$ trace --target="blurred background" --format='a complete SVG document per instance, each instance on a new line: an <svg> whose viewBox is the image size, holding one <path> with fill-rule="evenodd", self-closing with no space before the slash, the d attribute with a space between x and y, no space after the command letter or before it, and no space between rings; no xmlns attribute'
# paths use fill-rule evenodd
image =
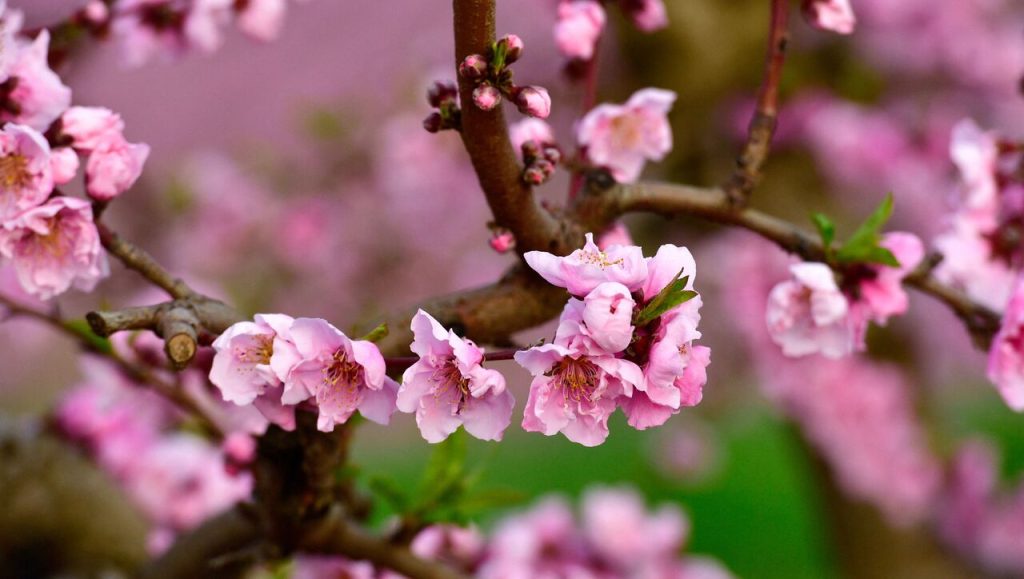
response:
<svg viewBox="0 0 1024 579"><path fill-rule="evenodd" d="M341 329L439 294L492 282L516 259L489 249L489 213L456 134L423 132L426 87L435 79L454 79L450 3L421 1L357 2L323 0L291 4L280 40L258 45L232 32L216 54L125 69L115 43L84 46L63 72L78 104L107 106L125 117L127 138L153 146L143 181L109 208L109 223L200 289L249 311L325 317ZM925 296L913 295L910 314L870 333L867 356L854 362L787 361L767 341L762 313L769 288L786 277L787 257L763 240L700 222L639 216L626 220L635 240L651 253L663 242L689 246L696 258L704 305L701 329L713 355L703 402L656 429L637 433L616 416L608 443L593 449L519 430L517 413L502 445L470 441L469 463L482 469L481 488L508 491L509 509L552 491L575 497L589 485L629 483L652 503L678 502L692 519L689 552L712 555L741 577L960 577L983 573L1024 574L1024 507L1016 506L989 545L978 546L950 531L951 467L968 441L990 449L1003 493L1013 493L1024 467L1024 424L984 379L984 358L953 314ZM805 226L815 210L836 218L841 236L848 233L891 191L896 199L893 228L915 232L928 244L941 229L959 178L948 153L950 129L964 117L1018 139L1024 134L1024 103L1017 89L1024 69L1024 6L1013 0L853 0L859 29L847 38L813 30L794 15L778 137L754 206ZM0 543L14 534L64 537L67 568L88 569L102 559L131 566L144 556L143 517L76 453L54 442L24 435L82 377L74 344L33 322L14 318L0 325L0 426L0 505ZM667 0L670 28L644 36L612 10L608 36L600 45L599 101L621 102L648 85L675 90L674 151L665 162L647 167L646 177L703 185L719 184L731 169L760 78L768 20L767 0ZM516 80L549 88L554 101L552 123L563 149L571 151L581 92L566 76L552 37L555 0L499 1L498 34L517 33L527 46ZM385 479L404 486L418 480L431 452L408 416L397 415L391 427L361 426L354 461L363 480ZM112 277L91 294L60 297L63 314L78 318L90 309L152 303L161 297L115 263ZM32 27L57 21L80 6L72 0L11 0ZM529 377L513 364L501 363L522 408ZM564 203L568 181L563 174L540 192L553 205ZM524 333L523 342L552 333L551 327ZM474 517L486 529L499 508Z"/></svg>

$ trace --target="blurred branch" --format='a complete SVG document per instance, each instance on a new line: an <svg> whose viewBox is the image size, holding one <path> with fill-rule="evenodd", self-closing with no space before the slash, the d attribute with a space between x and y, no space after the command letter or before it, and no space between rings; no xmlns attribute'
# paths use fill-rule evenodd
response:
<svg viewBox="0 0 1024 579"><path fill-rule="evenodd" d="M252 561L226 560L225 554L242 551L258 542L262 538L256 523L238 506L224 513L208 520L189 533L182 535L169 550L145 566L139 575L140 579L192 579L197 577L226 579L232 577L241 577L251 565Z"/></svg>
<svg viewBox="0 0 1024 579"><path fill-rule="evenodd" d="M741 153L737 160L734 172L724 187L729 200L737 206L745 206L754 188L760 180L762 168L769 154L771 142L777 123L778 92L788 39L788 25L789 0L772 0L768 46L763 79L758 95L754 112L748 128L748 136Z"/></svg>
<svg viewBox="0 0 1024 579"><path fill-rule="evenodd" d="M460 134L497 225L511 231L516 239L516 248L519 254L532 250L541 250L564 254L574 249L577 244L565 230L562 224L538 203L530 186L522 180L522 172L509 138L508 129L501 106L487 112L474 105L472 95L474 87L472 81L459 76L459 87L462 106L462 129ZM495 0L453 0L456 64L471 54L486 54L495 40Z"/></svg>
<svg viewBox="0 0 1024 579"><path fill-rule="evenodd" d="M725 190L664 183L616 184L602 191L592 183L584 192L575 207L577 217L591 230L595 230L622 214L633 212L651 212L666 216L689 215L724 224L740 227L756 233L806 260L825 262L825 252L819 239L789 222L752 209L736 208ZM905 279L904 283L943 302L963 321L979 348L987 348L1001 324L1001 316L996 312L975 302L958 290L936 280L931 273L934 264L927 261Z"/></svg>

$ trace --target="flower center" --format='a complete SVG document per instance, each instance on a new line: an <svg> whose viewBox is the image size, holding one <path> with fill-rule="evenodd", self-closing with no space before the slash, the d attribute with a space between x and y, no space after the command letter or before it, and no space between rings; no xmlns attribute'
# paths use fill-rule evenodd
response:
<svg viewBox="0 0 1024 579"><path fill-rule="evenodd" d="M611 121L613 133L616 135L619 147L623 149L638 149L643 140L643 130L639 123L633 115L621 115Z"/></svg>
<svg viewBox="0 0 1024 579"><path fill-rule="evenodd" d="M454 357L450 357L441 365L436 367L429 380L437 385L434 391L435 400L445 397L450 397L457 405L456 413L461 412L470 394L469 379L463 376Z"/></svg>
<svg viewBox="0 0 1024 579"><path fill-rule="evenodd" d="M344 348L338 348L332 356L332 362L322 369L324 382L327 386L335 386L340 382L350 386L354 386L361 382L363 370L362 366L354 361L349 359L348 355Z"/></svg>
<svg viewBox="0 0 1024 579"><path fill-rule="evenodd" d="M12 154L0 158L0 185L3 189L9 191L27 188L31 180L31 175L28 169L28 159L22 155L16 154Z"/></svg>
<svg viewBox="0 0 1024 579"><path fill-rule="evenodd" d="M584 400L591 401L598 384L599 369L596 365L584 358L576 359L565 357L547 374L555 378L555 384L563 390L565 397L578 402Z"/></svg>
<svg viewBox="0 0 1024 579"><path fill-rule="evenodd" d="M601 251L581 251L580 261L585 264L595 265L603 269L617 265L622 265L625 261L621 258L614 260L610 260L605 252Z"/></svg>
<svg viewBox="0 0 1024 579"><path fill-rule="evenodd" d="M253 364L269 364L273 351L273 340L272 336L263 334L253 336L253 343L237 352L237 358L242 361Z"/></svg>

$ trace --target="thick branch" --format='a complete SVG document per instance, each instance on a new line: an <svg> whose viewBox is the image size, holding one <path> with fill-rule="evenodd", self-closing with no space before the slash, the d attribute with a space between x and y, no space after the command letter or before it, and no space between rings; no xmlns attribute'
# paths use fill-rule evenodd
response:
<svg viewBox="0 0 1024 579"><path fill-rule="evenodd" d="M708 189L682 185L658 183L642 183L631 185L617 185L601 193L592 186L576 206L577 214L584 223L595 230L621 214L640 211L658 213L666 216L689 215L750 230L776 243L786 250L811 261L825 261L824 249L818 239L786 221L755 210L736 208L725 191L720 189ZM907 277L904 283L945 303L962 319L979 347L986 348L1000 325L1001 315L975 302L959 291L936 280L930 273L931 265L926 264Z"/></svg>
<svg viewBox="0 0 1024 579"><path fill-rule="evenodd" d="M739 206L745 205L760 179L763 165L769 155L771 142L777 123L778 93L788 36L787 24L789 7L789 0L772 0L770 29L763 81L758 94L756 106L748 130L748 137L741 154L737 159L735 171L724 187L731 202Z"/></svg>
<svg viewBox="0 0 1024 579"><path fill-rule="evenodd" d="M530 187L521 178L522 171L508 136L508 130L501 106L487 112L473 105L472 94L474 86L470 80L459 78L459 87L462 106L462 138L497 225L506 228L515 235L517 251L544 250L564 255L573 249L558 221L538 203ZM495 0L454 0L454 21L456 66L469 54L486 54L495 39Z"/></svg>
<svg viewBox="0 0 1024 579"><path fill-rule="evenodd" d="M165 269L147 252L125 240L102 223L96 222L103 246L109 253L117 258L127 267L139 273L148 280L165 291L172 297L177 299L186 298L196 294L185 282L171 274Z"/></svg>
<svg viewBox="0 0 1024 579"><path fill-rule="evenodd" d="M140 574L141 579L193 579L199 577L221 578L240 577L251 565L251 561L239 560L230 561L226 555L242 551L255 544L262 538L256 523L237 507L207 521L191 532L180 537L169 550L146 566Z"/></svg>

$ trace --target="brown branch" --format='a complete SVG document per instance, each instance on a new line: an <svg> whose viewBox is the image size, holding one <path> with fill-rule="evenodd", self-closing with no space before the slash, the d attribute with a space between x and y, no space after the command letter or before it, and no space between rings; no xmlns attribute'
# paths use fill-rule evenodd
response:
<svg viewBox="0 0 1024 579"><path fill-rule="evenodd" d="M594 231L621 214L633 212L651 212L666 216L689 215L720 223L744 228L774 242L787 251L812 261L825 261L825 251L819 239L786 221L755 210L738 208L733 205L727 192L721 189L710 189L666 183L641 183L630 185L616 185L602 192L591 186L576 205L577 217ZM945 303L964 322L979 348L987 348L1001 324L1001 315L975 302L958 290L941 283L931 275L932 264L928 261L905 279L904 283Z"/></svg>
<svg viewBox="0 0 1024 579"><path fill-rule="evenodd" d="M175 277L165 269L146 251L125 240L102 223L98 221L96 224L103 247L112 255L119 259L125 266L139 273L148 280L168 293L172 298L179 299L191 297L197 294L182 280Z"/></svg>
<svg viewBox="0 0 1024 579"><path fill-rule="evenodd" d="M769 154L771 142L777 124L778 94L788 37L788 25L789 0L772 0L770 28L767 53L762 84L759 90L755 110L748 128L748 136L741 153L737 159L734 172L724 187L730 201L738 206L744 206L761 177L762 168Z"/></svg>
<svg viewBox="0 0 1024 579"><path fill-rule="evenodd" d="M199 577L207 577L225 579L229 577L241 577L251 565L251 561L229 560L224 555L242 551L257 543L262 537L256 524L241 508L236 507L205 522L194 530L181 536L168 551L149 563L139 574L140 579L191 579Z"/></svg>
<svg viewBox="0 0 1024 579"><path fill-rule="evenodd" d="M532 250L541 250L564 254L572 250L576 241L564 231L560 222L538 203L530 186L521 179L522 168L519 164L508 136L508 129L501 106L487 112L473 105L472 94L474 86L472 81L459 77L459 87L462 106L461 136L497 225L511 231L516 239L516 249L520 254ZM456 66L469 54L486 54L495 40L495 0L453 0Z"/></svg>

